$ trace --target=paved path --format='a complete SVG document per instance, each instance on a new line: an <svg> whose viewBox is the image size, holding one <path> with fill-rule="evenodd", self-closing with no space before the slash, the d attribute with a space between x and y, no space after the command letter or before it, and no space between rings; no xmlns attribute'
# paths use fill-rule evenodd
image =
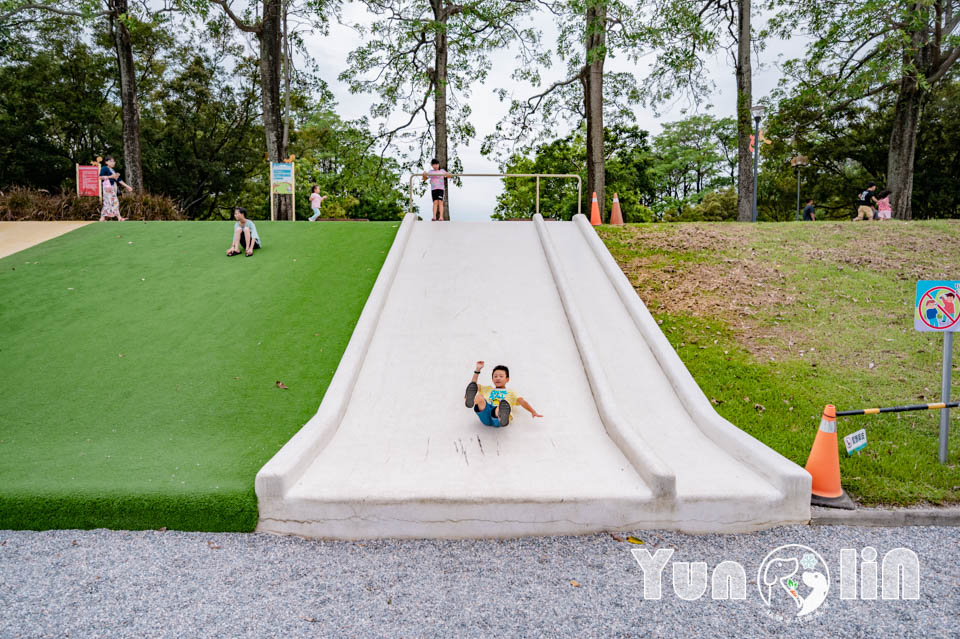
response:
<svg viewBox="0 0 960 639"><path fill-rule="evenodd" d="M66 233L91 223L84 221L65 221L31 222L0 222L0 259L7 256Z"/></svg>
<svg viewBox="0 0 960 639"><path fill-rule="evenodd" d="M470 541L433 540L329 542L256 534L98 531L0 532L0 637L192 637L394 637L685 637L870 637L922 637L926 639L960 637L960 547L957 528L872 528L794 526L747 534L690 536L674 532L637 532L643 546L615 541L610 535ZM697 601L684 601L673 592L671 564L663 572L663 598L644 600L642 573L630 550L673 548L672 561L705 561L710 571L723 559L743 563L748 581L755 582L759 563L773 548L790 543L806 544L821 554L829 566L832 586L825 603L802 623L773 619L753 583L748 583L745 600L714 601L708 593ZM918 600L840 600L839 595L839 549L875 547L879 559L896 547L910 547L920 558L920 596Z"/></svg>

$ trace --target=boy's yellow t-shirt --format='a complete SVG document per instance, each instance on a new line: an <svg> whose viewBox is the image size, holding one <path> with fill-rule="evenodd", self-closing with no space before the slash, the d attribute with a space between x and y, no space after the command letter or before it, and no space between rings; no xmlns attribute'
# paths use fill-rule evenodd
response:
<svg viewBox="0 0 960 639"><path fill-rule="evenodd" d="M482 395L487 401L496 405L502 400L506 400L511 405L511 411L510 420L512 421L514 417L514 411L520 398L519 394L509 389L499 389L492 386L480 385L479 390Z"/></svg>

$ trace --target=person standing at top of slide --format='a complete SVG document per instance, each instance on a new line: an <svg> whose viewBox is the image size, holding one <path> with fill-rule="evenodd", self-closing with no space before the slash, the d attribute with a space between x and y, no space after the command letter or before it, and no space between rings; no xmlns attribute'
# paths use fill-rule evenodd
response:
<svg viewBox="0 0 960 639"><path fill-rule="evenodd" d="M434 158L431 161L432 170L423 172L423 180L425 184L429 178L431 188L431 192L433 204L433 221L443 221L443 201L445 189L443 180L454 176L444 169L440 169L440 164L438 159Z"/></svg>
<svg viewBox="0 0 960 639"><path fill-rule="evenodd" d="M115 165L115 161L113 157L108 156L100 170L99 174L99 178L103 184L102 193L103 201L100 219L101 222L110 217L116 218L120 221L127 221L121 216L119 208L119 201L117 195L117 185L118 183L124 187L129 191L133 189L120 179L120 174L114 170Z"/></svg>

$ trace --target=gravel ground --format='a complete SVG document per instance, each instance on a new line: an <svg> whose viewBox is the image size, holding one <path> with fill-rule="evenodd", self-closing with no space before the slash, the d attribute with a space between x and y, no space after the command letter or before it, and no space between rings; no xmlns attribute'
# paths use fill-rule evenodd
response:
<svg viewBox="0 0 960 639"><path fill-rule="evenodd" d="M960 529L947 527L875 528L800 526L749 534L691 536L658 530L634 533L646 543L637 546L607 535L506 540L325 542L257 534L223 534L146 531L0 531L0 637L473 637L818 637L960 637ZM787 618L776 618L760 597L755 582L761 560L779 545L804 544L819 552L828 563L832 585L826 601L812 614L798 619L786 604ZM839 595L839 550L874 546L880 561L888 550L904 546L916 552L920 563L920 600L840 600ZM748 581L745 600L712 600L709 588L702 599L685 602L674 593L671 565L663 571L663 597L644 600L643 574L630 550L673 548L671 561L706 562L710 570L723 559L743 563Z"/></svg>

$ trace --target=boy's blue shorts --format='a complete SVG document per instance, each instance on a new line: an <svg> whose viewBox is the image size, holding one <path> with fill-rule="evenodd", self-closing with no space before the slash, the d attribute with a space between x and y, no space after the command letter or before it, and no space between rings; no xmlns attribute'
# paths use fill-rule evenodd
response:
<svg viewBox="0 0 960 639"><path fill-rule="evenodd" d="M494 408L493 403L488 401L485 408L481 411L474 407L474 409L481 422L485 425L495 427L501 427L500 420L492 415Z"/></svg>

